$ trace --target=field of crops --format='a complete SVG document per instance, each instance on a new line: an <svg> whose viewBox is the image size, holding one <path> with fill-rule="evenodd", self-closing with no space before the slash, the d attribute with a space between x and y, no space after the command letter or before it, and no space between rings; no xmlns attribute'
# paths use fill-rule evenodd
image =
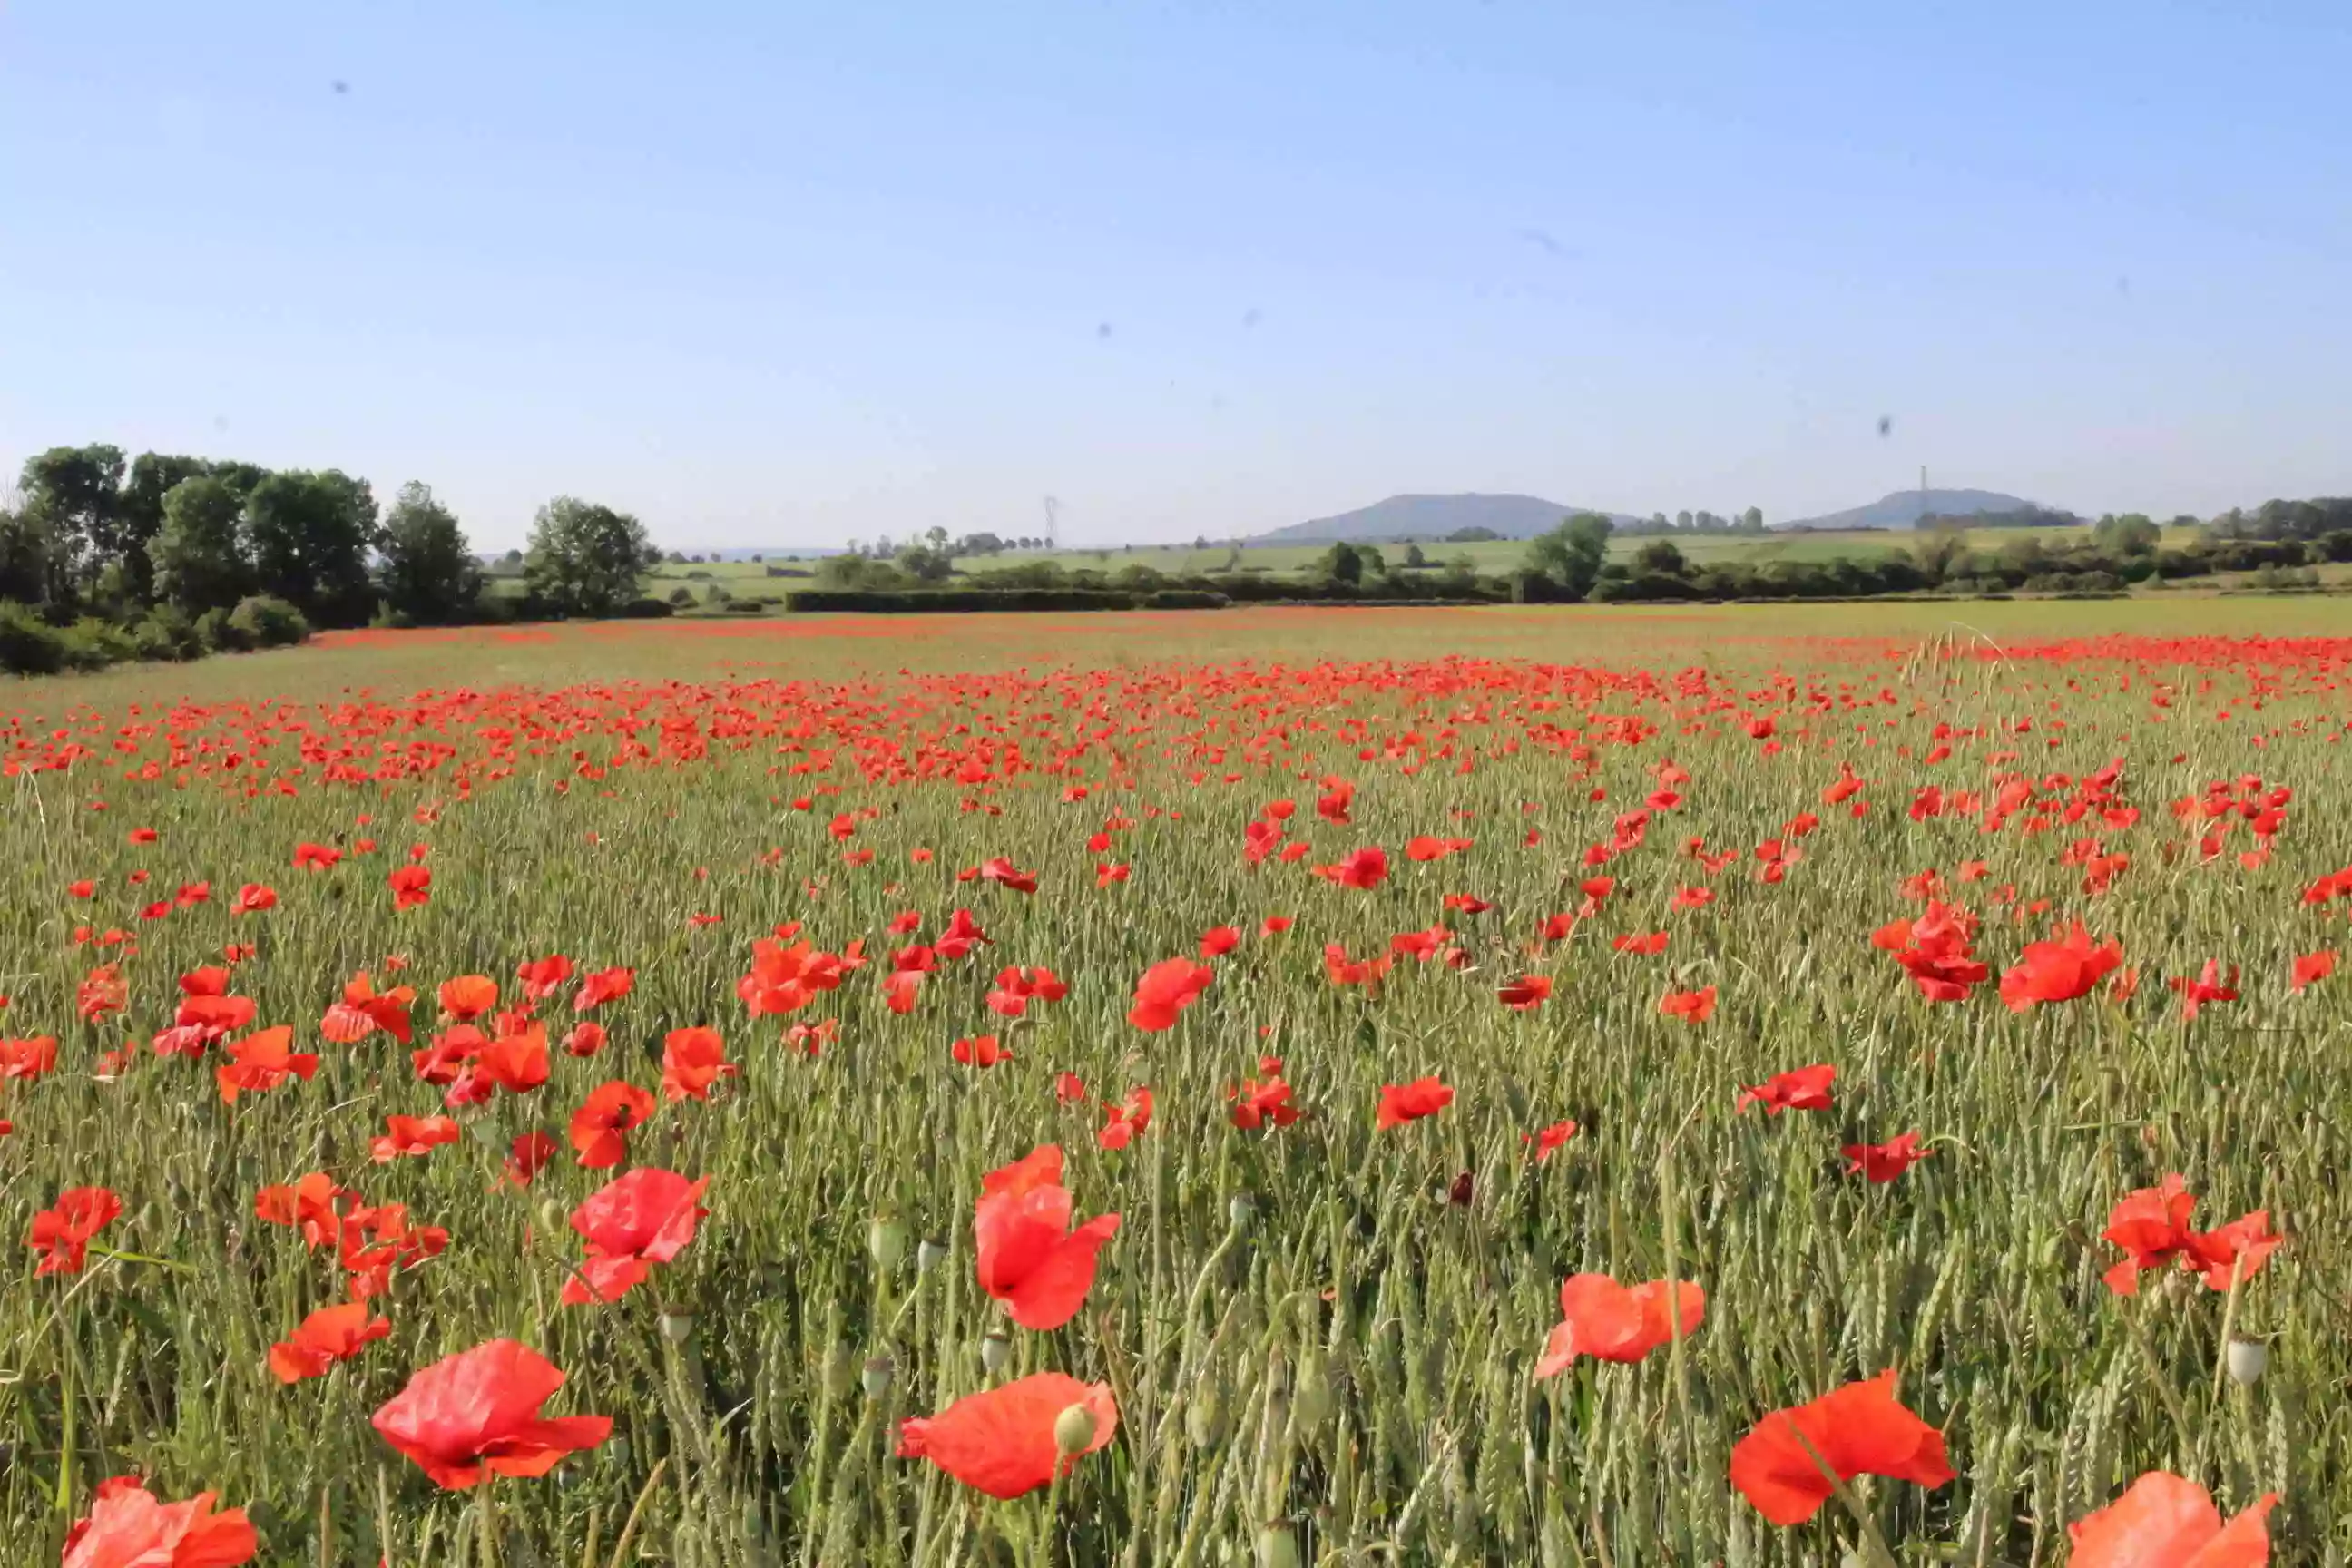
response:
<svg viewBox="0 0 2352 1568"><path fill-rule="evenodd" d="M8 687L0 836L0 1195L17 1254L0 1296L0 1562L134 1564L1391 1563L2231 1565L2344 1562L2352 1543L2352 1141L2342 926L2352 900L2351 639L2326 600L2139 604L1676 607L780 620L329 635L310 648Z"/></svg>

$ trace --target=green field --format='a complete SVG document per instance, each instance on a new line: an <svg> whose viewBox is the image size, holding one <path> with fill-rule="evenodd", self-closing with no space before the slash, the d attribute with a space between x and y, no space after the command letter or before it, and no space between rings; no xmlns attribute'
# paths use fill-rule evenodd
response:
<svg viewBox="0 0 2352 1568"><path fill-rule="evenodd" d="M2338 1562L2352 1542L2347 1097L2346 974L2292 988L2294 960L2341 944L2343 903L2305 894L2348 860L2345 615L2325 599L1235 610L1209 614L694 620L327 634L307 647L11 685L1 839L18 892L1 908L0 1195L17 1237L121 1203L82 1242L25 1247L0 1295L0 1562L49 1563L110 1475L247 1510L266 1563L2063 1563L2067 1531L2150 1469L2188 1477L2231 1513L2273 1492L2277 1563ZM397 1398L415 1373L497 1340L521 1341L569 1375L543 1414L610 1417L604 1429L442 1425L428 1472ZM2154 1239L2134 1296L2109 1289L2115 1205L2177 1172L2195 1196L2195 1245L2232 1250L2219 1290ZM1682 1333L1622 1335L1580 1307L1566 1370L1538 1375L1576 1274L1704 1291ZM1770 1416L1886 1373L1920 1426L1898 1456L1853 1419L1809 1428L1852 1484L1822 1482ZM688 1240L628 1240L582 1206L636 1170L709 1180ZM270 1357L314 1311L353 1304L387 1329L288 1383ZM1956 939L1986 967L1953 1001L1923 995L1884 933L1932 913L1908 952ZM1837 1068L1827 1110L1740 1108L1741 1089L1815 1064ZM1069 1196L987 1199L986 1176L1051 1145ZM616 1081L647 1100L617 1164L581 1113ZM2091 981L2035 946L2078 921L2118 957ZM310 1175L331 1192L307 1238L261 1194ZM1917 1133L1929 1155L1881 1183L1843 1152ZM456 1491L457 1478L561 1438L562 1463ZM1089 1271L1045 1237L1117 1214ZM1429 1078L1451 1101L1385 1127L1379 1108ZM642 1279L613 1301L560 1302L615 1266ZM972 1398L1028 1402L957 1445ZM1759 1490L1753 1464L1776 1441L1797 1468ZM312 1065L262 1070L272 1026ZM596 1003L581 977L618 967L627 994ZM1068 985L1004 1009L1044 965ZM696 1078L710 1029L733 1076Z"/></svg>

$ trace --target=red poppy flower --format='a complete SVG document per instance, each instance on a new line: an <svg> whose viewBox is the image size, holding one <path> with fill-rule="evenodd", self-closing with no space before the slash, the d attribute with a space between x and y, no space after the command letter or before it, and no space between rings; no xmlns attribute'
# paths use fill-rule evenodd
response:
<svg viewBox="0 0 2352 1568"><path fill-rule="evenodd" d="M1129 1019L1136 1026L1150 1033L1171 1028L1179 1016L1214 979L1211 967L1177 956L1152 965L1138 981Z"/></svg>
<svg viewBox="0 0 2352 1568"><path fill-rule="evenodd" d="M1841 1151L1848 1161L1847 1174L1861 1173L1872 1184L1887 1184L1898 1178L1912 1165L1930 1156L1934 1150L1921 1146L1921 1137L1917 1131L1906 1131L1880 1145L1845 1144Z"/></svg>
<svg viewBox="0 0 2352 1568"><path fill-rule="evenodd" d="M292 859L295 868L315 871L331 868L338 863L341 856L339 850L329 846L306 842L298 844Z"/></svg>
<svg viewBox="0 0 2352 1568"><path fill-rule="evenodd" d="M585 1239L587 1255L579 1270L562 1287L561 1300L572 1305L614 1301L648 1276L650 1263L669 1263L694 1237L698 1220L709 1214L698 1204L710 1181L708 1177L691 1182L674 1172L640 1166L614 1180L583 1203L571 1215L570 1226Z"/></svg>
<svg viewBox="0 0 2352 1568"><path fill-rule="evenodd" d="M2335 973L2338 955L2334 949L2322 949L2307 954L2296 955L2291 963L2291 988L2299 994L2313 984L2328 978Z"/></svg>
<svg viewBox="0 0 2352 1568"><path fill-rule="evenodd" d="M567 1054L575 1058L593 1057L602 1050L607 1042L607 1033L603 1026L592 1020L583 1020L574 1026L564 1037L562 1046Z"/></svg>
<svg viewBox="0 0 2352 1568"><path fill-rule="evenodd" d="M1013 1058L1010 1047L1001 1045L997 1037L992 1034L957 1039L951 1045L950 1057L959 1064L984 1069Z"/></svg>
<svg viewBox="0 0 2352 1568"><path fill-rule="evenodd" d="M1559 1290L1563 1321L1552 1330L1533 1376L1539 1381L1569 1369L1581 1355L1620 1363L1637 1363L1680 1334L1686 1338L1699 1327L1704 1316L1706 1293L1696 1283L1656 1281L1626 1288L1604 1274L1584 1273L1569 1277Z"/></svg>
<svg viewBox="0 0 2352 1568"><path fill-rule="evenodd" d="M1777 1115L1783 1110L1819 1110L1832 1108L1831 1087L1838 1070L1834 1066L1823 1064L1776 1074L1763 1085L1743 1088L1735 1105L1736 1112L1754 1103L1764 1107L1768 1115Z"/></svg>
<svg viewBox="0 0 2352 1568"><path fill-rule="evenodd" d="M529 1186L539 1172L553 1158L559 1146L555 1138L543 1131L535 1131L517 1136L511 1142L509 1153L504 1163L505 1177L517 1186Z"/></svg>
<svg viewBox="0 0 2352 1568"><path fill-rule="evenodd" d="M932 1416L903 1419L897 1453L903 1458L926 1458L962 1483L1001 1500L1015 1499L1049 1484L1058 1471L1066 1476L1079 1458L1106 1446L1116 1433L1118 1414L1107 1384L1086 1384L1059 1373L1042 1373L965 1396ZM1092 1417L1083 1447L1066 1455L1060 1448L1063 1415L1073 1408L1083 1408Z"/></svg>
<svg viewBox="0 0 2352 1568"><path fill-rule="evenodd" d="M500 1339L446 1358L413 1374L404 1390L374 1413L372 1423L380 1435L446 1489L468 1489L491 1474L526 1478L544 1475L570 1453L600 1446L611 1431L611 1418L596 1415L545 1418L540 1408L565 1383L565 1375L538 1353L512 1340Z"/></svg>
<svg viewBox="0 0 2352 1568"><path fill-rule="evenodd" d="M78 900L89 900L94 898L96 890L95 881L90 879L81 879L69 884L68 889L69 896Z"/></svg>
<svg viewBox="0 0 2352 1568"><path fill-rule="evenodd" d="M789 1014L808 1005L818 994L837 989L845 966L842 959L830 953L814 952L806 941L788 946L764 938L754 940L752 967L737 984L737 993L753 1016Z"/></svg>
<svg viewBox="0 0 2352 1568"><path fill-rule="evenodd" d="M1234 1125L1245 1131L1256 1131L1269 1121L1277 1127L1290 1126L1301 1114L1292 1102L1293 1087L1281 1077L1281 1061L1273 1058L1262 1058L1261 1070L1266 1075L1264 1079L1245 1079L1238 1088L1228 1089L1228 1099L1234 1101L1231 1116Z"/></svg>
<svg viewBox="0 0 2352 1568"><path fill-rule="evenodd" d="M2189 1237L2183 1261L2192 1269L2200 1272L2208 1288L2218 1292L2231 1290L2233 1282L2252 1278L2284 1239L2269 1229L2268 1211L2257 1209L2221 1226Z"/></svg>
<svg viewBox="0 0 2352 1568"><path fill-rule="evenodd" d="M430 902L431 871L423 866L412 864L396 868L387 876L387 884L394 894L395 910L404 910Z"/></svg>
<svg viewBox="0 0 2352 1568"><path fill-rule="evenodd" d="M1535 1158L1539 1162L1546 1160L1577 1135L1580 1130L1578 1123L1571 1120L1561 1120L1547 1126L1531 1134L1522 1133L1522 1143L1533 1145Z"/></svg>
<svg viewBox="0 0 2352 1568"><path fill-rule="evenodd" d="M567 1136L581 1166L591 1169L606 1169L618 1164L626 1153L625 1133L646 1121L656 1107L655 1096L626 1080L614 1079L595 1089L571 1119Z"/></svg>
<svg viewBox="0 0 2352 1568"><path fill-rule="evenodd" d="M121 1214L123 1206L118 1194L102 1186L86 1186L63 1191L53 1207L34 1215L26 1243L40 1258L36 1275L78 1274L85 1268L87 1243Z"/></svg>
<svg viewBox="0 0 2352 1568"><path fill-rule="evenodd" d="M1390 953L1361 961L1349 959L1342 944L1332 942L1326 945L1324 954L1327 975L1334 985L1351 985L1374 986L1390 973L1394 959Z"/></svg>
<svg viewBox="0 0 2352 1568"><path fill-rule="evenodd" d="M235 1568L252 1560L258 1549L257 1534L241 1508L213 1511L216 1493L205 1492L181 1503L162 1503L134 1477L113 1477L97 1486L89 1514L71 1526L65 1540L61 1568Z"/></svg>
<svg viewBox="0 0 2352 1568"><path fill-rule="evenodd" d="M2193 1021L2203 1005L2215 1002L2231 1002L2240 998L2236 987L2239 972L2236 966L2231 967L2226 983L2221 979L2218 960L2207 959L2198 978L2174 977L2168 982L2170 988L2182 996L2181 1015L2184 1021Z"/></svg>
<svg viewBox="0 0 2352 1568"><path fill-rule="evenodd" d="M1842 1482L1867 1473L1938 1489L1953 1479L1942 1435L1896 1401L1893 1371L1865 1381L1848 1384L1807 1404L1769 1414L1733 1447L1729 1468L1731 1483L1771 1522L1787 1527L1811 1519L1835 1492L1823 1465Z"/></svg>
<svg viewBox="0 0 2352 1568"><path fill-rule="evenodd" d="M312 1310L289 1339L272 1345L268 1356L268 1367L283 1384L324 1375L335 1363L351 1358L368 1343L389 1336L392 1326L387 1319L371 1319L365 1302L352 1302Z"/></svg>
<svg viewBox="0 0 2352 1568"><path fill-rule="evenodd" d="M635 971L626 967L615 966L585 973L572 1005L575 1012L585 1012L628 995L634 987Z"/></svg>
<svg viewBox="0 0 2352 1568"><path fill-rule="evenodd" d="M1612 945L1614 951L1654 956L1664 952L1668 944L1669 933L1664 931L1646 934L1625 933L1613 938Z"/></svg>
<svg viewBox="0 0 2352 1568"><path fill-rule="evenodd" d="M1376 888L1385 879L1388 873L1387 858L1383 849L1375 846L1356 849L1337 864L1315 867L1316 874L1346 888L1367 890Z"/></svg>
<svg viewBox="0 0 2352 1568"><path fill-rule="evenodd" d="M1237 928L1229 925L1212 928L1202 936L1198 950L1200 957L1204 960L1213 959L1234 951L1240 944L1241 933Z"/></svg>
<svg viewBox="0 0 2352 1568"><path fill-rule="evenodd" d="M738 1076L740 1068L725 1059L723 1041L718 1030L703 1026L669 1031L665 1038L662 1081L664 1098L675 1101L688 1098L707 1101L710 1089L719 1079Z"/></svg>
<svg viewBox="0 0 2352 1568"><path fill-rule="evenodd" d="M247 882L241 886L230 907L232 914L240 916L266 911L275 907L278 901L278 895L274 889L265 885Z"/></svg>
<svg viewBox="0 0 2352 1568"><path fill-rule="evenodd" d="M1528 974L1498 986L1497 998L1506 1007L1520 1011L1531 1011L1549 998L1553 991L1553 982L1548 975Z"/></svg>
<svg viewBox="0 0 2352 1568"><path fill-rule="evenodd" d="M446 1115L423 1118L396 1114L386 1116L387 1132L371 1141L371 1155L376 1163L388 1163L401 1157L423 1157L435 1147L457 1142L461 1134L457 1122Z"/></svg>
<svg viewBox="0 0 2352 1568"><path fill-rule="evenodd" d="M291 1077L309 1081L318 1067L317 1055L290 1051L292 1029L282 1025L230 1043L226 1048L233 1061L215 1069L222 1101L234 1104L242 1091L261 1092L276 1088Z"/></svg>
<svg viewBox="0 0 2352 1568"><path fill-rule="evenodd" d="M437 989L437 999L444 1014L453 1020L462 1023L469 1022L494 1009L498 1005L499 990L497 983L487 975L467 974L444 982Z"/></svg>
<svg viewBox="0 0 2352 1568"><path fill-rule="evenodd" d="M1376 1119L1376 1131L1387 1130L1434 1114L1452 1103L1455 1091L1435 1077L1425 1077L1406 1085L1383 1085Z"/></svg>
<svg viewBox="0 0 2352 1568"><path fill-rule="evenodd" d="M1016 1018L1025 1016L1029 1001L1055 1002L1067 995L1068 986L1051 970L1041 966L1025 969L1016 966L1009 966L1000 971L985 998L985 1005L999 1015Z"/></svg>
<svg viewBox="0 0 2352 1568"><path fill-rule="evenodd" d="M1716 898L1713 889L1704 887L1685 887L1678 889L1670 902L1670 910L1676 911L1703 908L1712 903Z"/></svg>
<svg viewBox="0 0 2352 1568"><path fill-rule="evenodd" d="M1695 991L1668 993L1660 999L1659 1010L1664 1016L1682 1017L1686 1023L1695 1025L1706 1022L1714 1011L1717 995L1717 987L1709 985Z"/></svg>
<svg viewBox="0 0 2352 1568"><path fill-rule="evenodd" d="M483 1082L516 1094L530 1092L548 1082L551 1068L546 1031L543 1025L533 1023L519 1032L502 1035L480 1047L474 1063L477 1077Z"/></svg>
<svg viewBox="0 0 2352 1568"><path fill-rule="evenodd" d="M58 1044L53 1037L43 1036L22 1038L0 1038L0 1080L35 1081L56 1068Z"/></svg>
<svg viewBox="0 0 2352 1568"><path fill-rule="evenodd" d="M1295 922L1293 917L1278 916L1268 916L1261 922L1260 936L1271 936L1284 933L1291 930Z"/></svg>
<svg viewBox="0 0 2352 1568"><path fill-rule="evenodd" d="M314 1247L334 1240L340 1232L341 1204L357 1202L357 1194L340 1187L329 1174L313 1172L289 1184L263 1187L257 1194L255 1208L257 1217L267 1223L299 1227L308 1246Z"/></svg>
<svg viewBox="0 0 2352 1568"><path fill-rule="evenodd" d="M517 975L523 982L526 999L535 1004L551 995L573 974L573 965L567 956L558 953L540 959L527 962L518 967Z"/></svg>
<svg viewBox="0 0 2352 1568"><path fill-rule="evenodd" d="M2074 1000L2088 994L2100 980L2121 964L2122 949L2115 939L2094 947L2087 931L2076 921L2063 941L2027 943L2019 964L2002 973L2000 994L2011 1011L2020 1012L2036 1005Z"/></svg>
<svg viewBox="0 0 2352 1568"><path fill-rule="evenodd" d="M2267 1493L2225 1524L2207 1490L2197 1483L2161 1470L2143 1474L2116 1501L2068 1527L2072 1549L2066 1568L2261 1568L2270 1561L2266 1517L2280 1500L2277 1493Z"/></svg>
<svg viewBox="0 0 2352 1568"><path fill-rule="evenodd" d="M413 1039L408 1008L415 998L413 989L404 985L379 994L374 989L368 971L360 971L345 987L341 1000L328 1010L320 1024L320 1032L330 1042L352 1045L380 1028L390 1033L404 1046Z"/></svg>
<svg viewBox="0 0 2352 1568"><path fill-rule="evenodd" d="M1023 1160L985 1175L974 1218L978 1280L986 1294L1008 1304L1014 1321L1039 1331L1056 1329L1076 1313L1092 1284L1100 1248L1119 1228L1118 1214L1099 1215L1071 1230L1072 1198L1061 1183L1063 1158L1059 1146L1045 1144Z"/></svg>
<svg viewBox="0 0 2352 1568"><path fill-rule="evenodd" d="M94 966L77 987L77 1011L85 1021L95 1024L110 1015L124 1010L128 1001L128 986L115 964Z"/></svg>
<svg viewBox="0 0 2352 1568"><path fill-rule="evenodd" d="M1103 1108L1107 1116L1106 1125L1097 1131L1097 1145L1108 1151L1124 1150L1150 1125L1153 1109L1153 1095L1150 1087L1138 1087L1130 1091L1122 1103L1115 1104L1106 1103Z"/></svg>
<svg viewBox="0 0 2352 1568"><path fill-rule="evenodd" d="M1405 847L1408 858L1421 863L1434 861L1473 847L1473 841L1468 839L1419 836L1409 840Z"/></svg>
<svg viewBox="0 0 2352 1568"><path fill-rule="evenodd" d="M142 826L131 830L127 841L135 846L152 845L158 841L158 835L155 829Z"/></svg>

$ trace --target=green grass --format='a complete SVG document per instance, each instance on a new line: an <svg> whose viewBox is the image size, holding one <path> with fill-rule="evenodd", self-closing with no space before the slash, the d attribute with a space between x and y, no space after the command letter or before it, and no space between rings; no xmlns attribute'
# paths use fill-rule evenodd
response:
<svg viewBox="0 0 2352 1568"><path fill-rule="evenodd" d="M26 1254L0 1297L0 1557L47 1563L99 1477L128 1471L254 1509L268 1563L478 1561L478 1502L439 1494L367 1426L412 1369L499 1333L536 1344L572 1376L549 1410L613 1415L621 1441L491 1493L506 1563L571 1562L643 1498L646 1563L1246 1563L1271 1521L1297 1521L1307 1562L1832 1563L1856 1541L1844 1514L1777 1531L1727 1484L1728 1449L1760 1415L1886 1368L1951 1446L1949 1487L1864 1482L1863 1503L1904 1562L2059 1563L2066 1525L2155 1466L2200 1479L2231 1509L2278 1489L2280 1562L2326 1562L2352 1524L2342 1119L2352 1079L2339 993L2287 994L2287 961L2337 935L2297 892L2348 858L2340 647L2283 668L2188 637L2337 629L2330 604L2179 597L2168 601L952 617L338 635L314 648L11 687L25 735L85 734L92 758L7 778L6 1032L60 1038L57 1073L0 1087L0 1189L17 1233L63 1186L106 1184L127 1204L83 1277L35 1280ZM1051 1333L1013 1330L1009 1375L1051 1368L1114 1388L1120 1435L1053 1492L1000 1504L889 1451L894 1424L987 1384L980 1347L1002 1318L974 1282L971 1212L982 1174L1055 1141L1080 1214L1122 1214L1084 1312ZM324 1044L318 1020L355 970L431 988L553 952L638 972L599 1058L556 1057L547 1087L457 1114L481 1131L422 1160L368 1162L384 1114L441 1108L394 1044ZM709 1103L666 1104L632 1140L633 1158L713 1179L696 1240L622 1303L556 1307L577 1244L562 1217L604 1179L561 1156L526 1194L499 1184L499 1150L617 1075L655 1086L666 1031L710 1023L743 1073ZM331 1256L251 1216L255 1189L318 1169L451 1236L381 1302L394 1332L325 1379L281 1389L262 1369L268 1344L342 1289ZM2058 914L2121 939L2139 992L2011 1016L1992 994L1930 1006L1867 935L1917 907L1903 879L1981 858L1984 879L1952 883L1997 973ZM2157 1281L2128 1303L2100 1288L2108 1206L2177 1169L2209 1224L2267 1206L2289 1242L2238 1301L2236 1324L2273 1338L2263 1381L2213 1388L2223 1300ZM189 970L250 939L233 987L323 1059L317 1078L223 1107L204 1065L146 1052ZM1530 1382L1564 1276L1700 1281L1708 1317L1677 1352ZM735 998L751 942L782 920L876 961L798 1018L839 1017L841 1038L809 1061ZM2135 826L1907 816L1915 791L2084 775L2119 754ZM2269 862L2202 861L2169 803L2248 772L2295 791ZM1251 933L1174 1030L1147 1036L1125 1020L1136 975L1224 922ZM1683 799L1610 868L1621 889L1565 943L1526 951L1538 920L1578 906L1585 848L1654 790L1671 758ZM902 1018L877 993L906 909L931 933L956 906L973 910L993 944L933 975ZM1244 823L1279 795L1317 862L1384 844L1392 876L1363 893L1241 856ZM1328 983L1322 944L1361 957L1444 920L1475 966L1399 964L1379 998ZM128 1014L96 1026L75 1016L79 924L134 931ZM1834 1112L1735 1115L1738 1086L1817 1060L1841 1068ZM1225 1088L1280 1054L1307 1119L1259 1135L1229 1125ZM1051 964L1073 990L1011 1032L981 995L1002 964ZM1918 1128L1937 1154L1888 1187L1843 1175L1836 1146ZM2243 967L2243 996L2184 1025L2165 983L2214 956ZM1376 1133L1380 1087L1432 1073L1459 1093L1438 1117ZM1096 1100L1154 1089L1152 1126L1123 1153L1097 1149ZM878 1267L866 1244L877 1215L948 1244L935 1267ZM1782 883L1758 882L1753 847L1808 809L1824 818ZM2064 853L2093 830L2133 865L2096 895ZM323 784L303 745L375 769L389 751L416 776ZM423 843L433 901L395 913L384 874ZM1014 1060L981 1073L948 1059L953 1038L1009 1031ZM1034 899L954 874L999 854L1041 879ZM1714 984L1719 1011L1697 1027L1659 1015L1663 993ZM319 875L291 868L295 842L381 843ZM1557 986L1536 1013L1500 1008L1495 984L1532 970ZM2053 637L2147 638L2069 660L2027 657ZM1417 867L1401 850L1414 834L1473 837L1463 856ZM1584 1131L1540 1166L1520 1135L1565 1116ZM149 922L139 905L204 878L213 900ZM1356 784L1351 825L1315 817L1324 775ZM1822 802L1843 762L1867 781L1864 816ZM225 900L247 880L278 888L277 910L232 918ZM131 1037L142 1058L119 1083L93 1082L92 1062ZM1612 952L1615 933L1670 931L1659 958ZM1684 852L1692 837L1738 857L1711 877ZM1780 752L1748 737L1747 712L1779 714ZM854 1369L887 1354L896 1373L868 1398ZM258 759L299 787L247 796ZM1706 880L1717 901L1677 913L1675 890ZM683 1344L657 1331L664 1305L693 1317ZM1085 1079L1087 1104L1056 1103L1058 1072Z"/></svg>

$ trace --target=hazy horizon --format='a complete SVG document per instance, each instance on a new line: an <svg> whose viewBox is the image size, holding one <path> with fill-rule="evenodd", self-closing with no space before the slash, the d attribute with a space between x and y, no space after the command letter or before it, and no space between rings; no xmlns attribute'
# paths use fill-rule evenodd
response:
<svg viewBox="0 0 2352 1568"><path fill-rule="evenodd" d="M635 511L669 549L803 549L928 528L1037 534L1050 493L1073 546L1245 536L1408 493L1514 492L1636 514L1760 507L1773 522L1845 509L1917 484L1999 490L2079 511L2194 512L2352 489L2335 383L2352 346L2339 296L2352 254L2352 155L2330 106L2352 50L2352 17L2315 3L2203 16L2178 7L1987 5L1946 17L1803 5L1570 14L1528 4L1093 10L513 5L329 14L287 0L205 11L132 1L0 11L0 174L16 223L0 258L0 472L56 444L191 452L433 484L486 552L519 544L539 502L569 492Z"/></svg>

